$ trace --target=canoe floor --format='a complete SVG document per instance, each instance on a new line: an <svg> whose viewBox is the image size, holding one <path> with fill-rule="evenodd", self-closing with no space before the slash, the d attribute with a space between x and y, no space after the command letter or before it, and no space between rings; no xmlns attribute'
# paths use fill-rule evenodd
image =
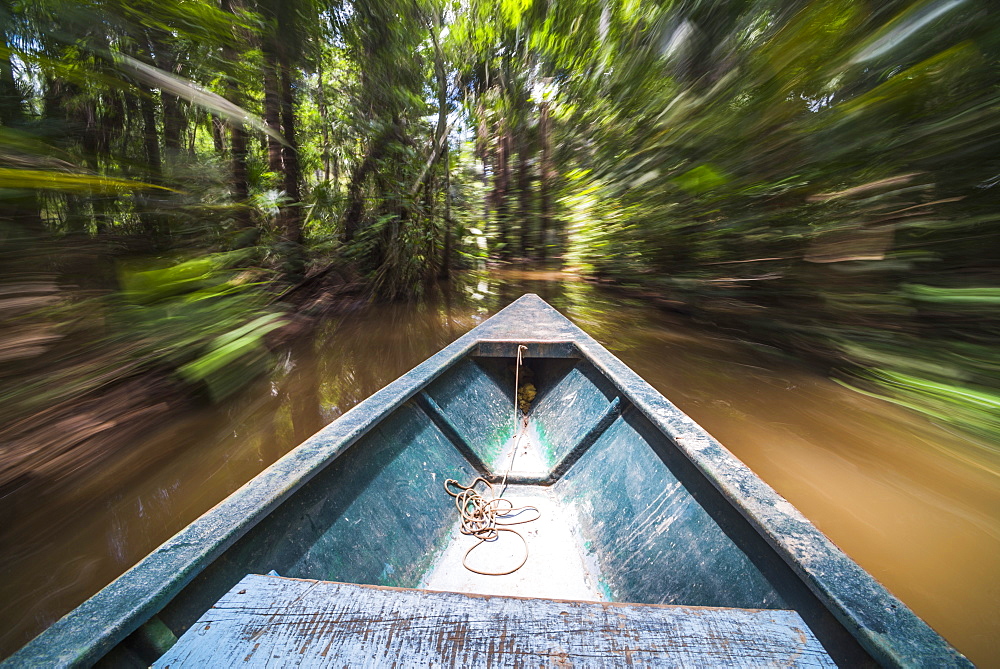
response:
<svg viewBox="0 0 1000 669"><path fill-rule="evenodd" d="M164 668L220 666L274 667L303 666L387 667L392 666L485 666L508 667L535 666L613 667L622 666L831 667L835 665L797 613L792 611L731 609L584 602L485 596L248 575L200 618L154 666Z"/></svg>
<svg viewBox="0 0 1000 669"><path fill-rule="evenodd" d="M512 568L520 562L527 546L528 558L523 567L511 574L499 576L473 573L463 566L464 555L479 540L460 533L457 523L442 554L438 556L419 586L424 589L478 594L595 601L608 600L599 593L600 580L596 557L587 555L581 538L572 530L579 525L574 512L558 502L551 488L511 485L504 495L514 506L534 506L539 512L527 511L511 519L538 517L534 521L508 526L523 535L524 542L511 532L501 532L496 541L486 542L475 548L468 558L468 565L481 571L501 572Z"/></svg>

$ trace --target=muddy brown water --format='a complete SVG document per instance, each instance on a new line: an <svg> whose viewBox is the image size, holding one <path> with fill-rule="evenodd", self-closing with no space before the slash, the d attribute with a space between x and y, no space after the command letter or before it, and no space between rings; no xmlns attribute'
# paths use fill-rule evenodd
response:
<svg viewBox="0 0 1000 669"><path fill-rule="evenodd" d="M600 341L716 437L925 620L980 666L1000 666L1000 460L990 449L887 403L857 394L764 346L752 345L558 273L506 272L465 281L452 291L412 304L376 305L323 322L309 339L280 354L275 374L252 384L235 399L175 418L117 457L49 484L25 489L0 500L0 655L9 654L325 424L482 321L524 292L537 292Z"/></svg>

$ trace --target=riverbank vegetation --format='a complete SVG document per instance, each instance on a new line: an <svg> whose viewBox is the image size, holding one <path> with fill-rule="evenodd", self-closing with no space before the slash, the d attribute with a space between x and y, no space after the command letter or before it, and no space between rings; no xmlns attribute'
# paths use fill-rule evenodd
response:
<svg viewBox="0 0 1000 669"><path fill-rule="evenodd" d="M318 313L345 295L411 300L430 283L487 262L539 262L643 291L671 309L811 359L847 386L888 399L964 431L992 450L1000 433L998 225L1000 176L1000 23L985 0L650 2L644 0L470 1L172 0L157 2L0 1L0 290L0 415L7 451L0 486L20 481L26 459L54 446L36 427L59 424L64 453L125 419L94 409L81 421L77 409L129 387L136 379L159 379L159 396L227 397L266 365L268 346L305 314ZM121 405L125 415L149 416L150 401Z"/></svg>

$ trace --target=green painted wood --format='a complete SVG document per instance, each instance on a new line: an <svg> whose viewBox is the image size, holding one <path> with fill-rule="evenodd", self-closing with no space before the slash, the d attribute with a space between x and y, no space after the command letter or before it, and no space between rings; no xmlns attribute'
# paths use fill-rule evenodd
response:
<svg viewBox="0 0 1000 669"><path fill-rule="evenodd" d="M596 442L603 437L605 433L615 422L621 416L626 404L620 396L616 396L606 408L598 415L596 420L576 443L551 470L550 480L554 483L564 476Z"/></svg>
<svg viewBox="0 0 1000 669"><path fill-rule="evenodd" d="M451 477L467 481L477 473L413 403L406 403L372 430L199 574L190 587L166 605L160 616L173 628L183 630L248 572L276 572L285 576L348 581L381 585L415 586L431 564L433 556L447 540L455 520L453 501L443 492L443 479Z"/></svg>
<svg viewBox="0 0 1000 669"><path fill-rule="evenodd" d="M606 581L613 601L751 608L787 608L787 604L734 539L730 538L685 486L648 445L648 439L659 435L640 433L644 419L633 412L617 419L556 485L556 492L582 510L579 518L583 533Z"/></svg>
<svg viewBox="0 0 1000 669"><path fill-rule="evenodd" d="M178 669L186 667L264 667L319 666L381 667L391 666L492 667L561 666L584 667L668 666L677 667L723 666L736 668L770 666L822 668L836 666L796 612L656 606L477 596L421 590L390 589L249 575L212 607L153 667Z"/></svg>
<svg viewBox="0 0 1000 669"><path fill-rule="evenodd" d="M352 448L357 452L343 461L348 465L336 469L341 472L340 480L324 494L318 490L318 503L302 513L301 527L284 534L289 542L304 536L300 555L293 562L286 557L270 566L282 575L406 587L415 585L428 567L431 553L440 547L454 521L453 503L443 492L443 480L450 477L466 478L473 474L467 462L413 404L407 403L375 428ZM276 536L261 536L264 544L273 544ZM341 501L349 493L356 494L348 504ZM310 528L323 528L321 532L305 532L307 524Z"/></svg>
<svg viewBox="0 0 1000 669"><path fill-rule="evenodd" d="M536 400L531 412L532 421L539 436L547 464L553 468L579 444L607 410L618 393L613 384L586 362L580 362L565 371L559 369L561 365L552 370L546 368L556 365L534 365L529 359L528 364L538 368L539 384L543 391ZM563 371L562 377L556 379L546 378Z"/></svg>
<svg viewBox="0 0 1000 669"><path fill-rule="evenodd" d="M415 399L418 404L440 431L469 463L483 476L491 476L489 469L476 452L465 440L456 426L446 413L431 396L425 392L417 395Z"/></svg>
<svg viewBox="0 0 1000 669"><path fill-rule="evenodd" d="M501 453L504 445L514 433L513 412L513 392L514 378L512 365L509 371L509 383L506 378L505 361L464 359L459 361L437 382L429 386L425 392L441 410L462 440L491 471L498 471L502 468Z"/></svg>
<svg viewBox="0 0 1000 669"><path fill-rule="evenodd" d="M518 341L512 341L494 340L480 341L475 350L474 355L482 357L516 358L519 344L529 345L528 351L522 351L522 355L527 358L559 359L564 358L578 359L580 355L576 345L571 341L533 341L529 338L525 338Z"/></svg>

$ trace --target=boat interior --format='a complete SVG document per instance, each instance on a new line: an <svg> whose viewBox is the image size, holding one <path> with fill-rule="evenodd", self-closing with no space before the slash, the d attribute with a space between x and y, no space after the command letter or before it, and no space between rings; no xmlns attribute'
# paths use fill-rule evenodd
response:
<svg viewBox="0 0 1000 669"><path fill-rule="evenodd" d="M284 577L502 596L754 609L796 610L838 664L868 664L869 657L764 538L686 456L629 401L617 386L572 346L530 346L518 367L514 342L474 348L396 408L223 553L160 612L158 619L178 635L247 574L275 573ZM512 527L521 535L506 532L466 553L479 540L461 533L456 501L444 489L447 478L467 485L482 476L513 505L531 507L512 519L529 521ZM528 550L524 566L505 576L478 574L463 567L463 560L480 571L499 572L516 565ZM529 383L536 393L521 392L526 412L515 408L515 382L523 390Z"/></svg>

